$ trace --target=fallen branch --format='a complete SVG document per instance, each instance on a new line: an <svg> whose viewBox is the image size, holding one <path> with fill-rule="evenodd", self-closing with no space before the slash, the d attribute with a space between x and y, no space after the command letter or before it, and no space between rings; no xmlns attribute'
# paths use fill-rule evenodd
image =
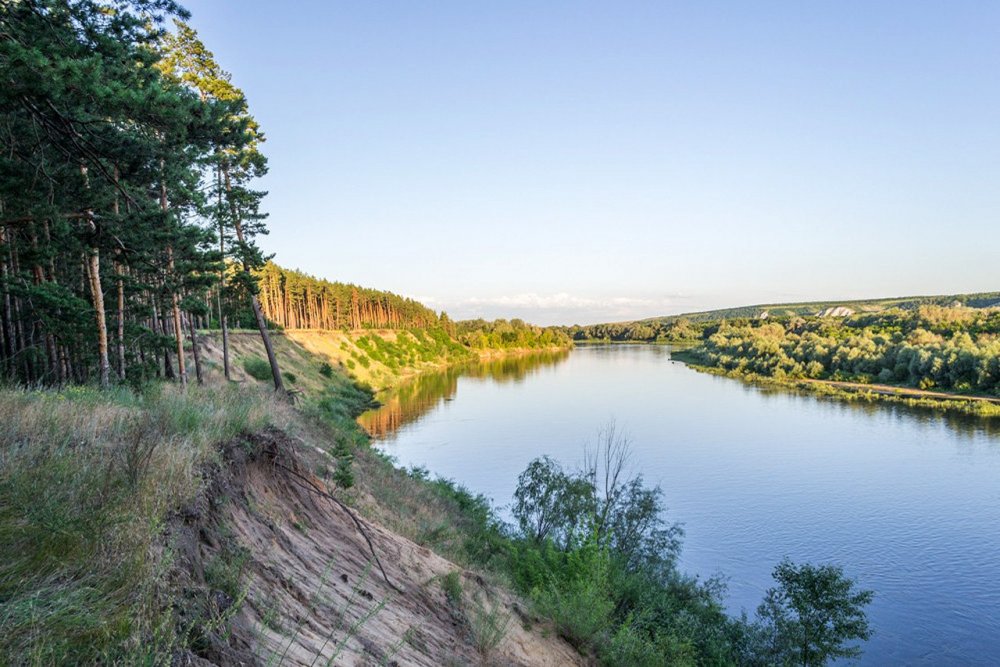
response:
<svg viewBox="0 0 1000 667"><path fill-rule="evenodd" d="M294 477L306 483L295 482L300 486L331 501L349 515L358 530L367 542L373 558L385 581L392 589L401 594L405 594L404 590L396 586L388 577L378 557L372 541L363 525L351 509L344 503L332 495L319 488L309 479L292 469L273 459L273 464L281 468Z"/></svg>

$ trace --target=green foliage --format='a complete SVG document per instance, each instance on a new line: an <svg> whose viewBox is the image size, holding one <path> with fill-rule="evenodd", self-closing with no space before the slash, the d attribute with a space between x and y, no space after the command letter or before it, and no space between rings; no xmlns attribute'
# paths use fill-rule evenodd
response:
<svg viewBox="0 0 1000 667"><path fill-rule="evenodd" d="M681 534L678 526L664 523L660 490L646 487L640 475L629 474L629 441L613 423L600 431L597 446L588 451L582 470L570 473L545 456L532 462L520 477L512 512L518 523L516 547L509 560L510 576L520 590L530 594L538 612L553 619L560 634L579 648L596 653L604 664L731 664L740 649L740 623L725 616L721 603L722 587L713 581L702 583L683 576L675 569Z"/></svg>
<svg viewBox="0 0 1000 667"><path fill-rule="evenodd" d="M844 576L842 569L834 566L795 565L786 559L777 565L773 573L777 586L768 590L764 601L757 611L757 624L754 630L763 649L768 664L819 666L839 658L855 658L861 655L861 647L849 642L868 639L873 635L864 610L874 597L873 591L857 589L854 581Z"/></svg>
<svg viewBox="0 0 1000 667"><path fill-rule="evenodd" d="M568 552L559 570L550 573L549 585L534 590L532 596L538 611L554 621L560 634L578 648L595 648L606 640L605 632L611 627L615 603L611 589L611 553L606 547L602 547L594 540Z"/></svg>
<svg viewBox="0 0 1000 667"><path fill-rule="evenodd" d="M331 365L327 362L323 362L320 364L319 371L320 375L328 379L333 378L333 370Z"/></svg>
<svg viewBox="0 0 1000 667"><path fill-rule="evenodd" d="M474 643L478 651L484 658L488 659L506 636L512 619L512 615L504 611L504 607L499 600L492 603L481 601L478 596L471 601L470 608L467 614L467 622Z"/></svg>
<svg viewBox="0 0 1000 667"><path fill-rule="evenodd" d="M260 282L261 304L267 318L285 329L314 329L337 330L431 328L439 326L439 319L436 313L419 302L389 292L321 279L268 262L256 274Z"/></svg>
<svg viewBox="0 0 1000 667"><path fill-rule="evenodd" d="M227 258L249 270L264 263L254 238L265 231L258 205L264 194L249 189L248 182L266 171L266 160L257 149L262 137L241 93L188 26L177 21L175 35L162 29L168 19L185 19L188 13L172 0L129 0L118 2L39 0L35 2L5 2L0 17L0 75L5 83L0 89L0 197L5 221L0 240L0 291L4 296L0 375L14 383L57 385L95 381L107 387L112 374L138 388L154 377L173 377L186 332L168 333L167 319L184 320L182 310L199 326L209 314L205 304L210 290L226 291L225 309L231 313L244 306L257 287L244 271L224 277ZM123 344L116 351L108 328L121 318ZM115 312L115 291L122 297L123 312ZM218 176L225 171L225 191Z"/></svg>
<svg viewBox="0 0 1000 667"><path fill-rule="evenodd" d="M520 474L514 496L512 514L517 522L521 534L532 542L540 543L549 539L567 549L580 538L581 532L590 529L586 519L594 513L594 489L586 479L564 472L559 464L546 455L530 462L527 468Z"/></svg>
<svg viewBox="0 0 1000 667"><path fill-rule="evenodd" d="M295 384L297 381L297 376L291 372L287 371L283 373L284 379L291 384Z"/></svg>
<svg viewBox="0 0 1000 667"><path fill-rule="evenodd" d="M243 367L247 374L258 380L265 381L270 381L272 377L271 367L267 361L259 357L249 357L243 360Z"/></svg>
<svg viewBox="0 0 1000 667"><path fill-rule="evenodd" d="M680 318L658 321L625 322L582 326L577 325L564 328L565 333L576 341L641 342L693 342L701 339L703 331L702 325L692 323L688 318Z"/></svg>
<svg viewBox="0 0 1000 667"><path fill-rule="evenodd" d="M245 565L250 554L242 547L231 549L227 544L220 551L211 557L205 567L205 576L206 584L213 589L224 592L232 599L237 599L242 596Z"/></svg>

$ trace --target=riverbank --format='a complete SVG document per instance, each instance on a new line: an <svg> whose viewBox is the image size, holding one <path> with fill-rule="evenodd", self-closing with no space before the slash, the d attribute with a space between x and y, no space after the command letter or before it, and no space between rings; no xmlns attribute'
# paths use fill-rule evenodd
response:
<svg viewBox="0 0 1000 667"><path fill-rule="evenodd" d="M354 419L371 397L337 370L324 376L320 358L294 359L300 374L293 384L310 388L293 403L278 399L265 382L245 381L201 387L154 383L137 392L125 388L30 391L0 388L0 574L0 655L23 657L24 664L101 663L167 665L459 664L580 665L585 659L474 555L484 539L503 539L492 527L485 502L458 486L405 472L370 447ZM289 365L289 342L278 337L281 363Z"/></svg>
<svg viewBox="0 0 1000 667"><path fill-rule="evenodd" d="M987 418L1000 417L1000 398L924 390L915 388L883 384L870 384L807 378L794 378L780 379L764 375L723 369L705 364L698 355L690 349L671 351L671 358L680 362L697 371L739 380L752 384L801 390L825 397L848 401L883 402Z"/></svg>

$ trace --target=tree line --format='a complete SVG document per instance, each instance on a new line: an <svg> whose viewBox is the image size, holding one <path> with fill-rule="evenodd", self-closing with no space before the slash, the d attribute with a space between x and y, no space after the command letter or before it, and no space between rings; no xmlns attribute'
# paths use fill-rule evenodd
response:
<svg viewBox="0 0 1000 667"><path fill-rule="evenodd" d="M515 318L510 320L502 319L487 321L483 319L465 320L455 323L452 334L463 344L473 349L525 349L564 348L573 345L569 335L559 327L542 327L529 324L519 319Z"/></svg>
<svg viewBox="0 0 1000 667"><path fill-rule="evenodd" d="M265 231L260 205L264 194L251 185L267 168L260 146L264 137L241 92L184 20L189 15L172 0L21 0L0 6L0 371L6 380L37 385L96 381L102 384L160 376L187 383L187 354L191 352L198 381L202 378L197 346L191 345L197 327L214 322L225 329L232 313L250 311L265 340L277 389L283 388L251 274L265 263L255 239ZM172 18L176 29L165 29Z"/></svg>
<svg viewBox="0 0 1000 667"><path fill-rule="evenodd" d="M693 322L689 318L681 317L674 319L666 320L611 323L588 325L575 325L563 328L564 332L574 340L579 341L640 342L686 342L701 339L705 324Z"/></svg>
<svg viewBox="0 0 1000 667"><path fill-rule="evenodd" d="M256 275L260 285L261 306L267 319L286 329L316 329L333 330L431 328L449 325L447 314L439 315L433 310L414 300L388 292L317 278L298 271L285 269L269 261Z"/></svg>

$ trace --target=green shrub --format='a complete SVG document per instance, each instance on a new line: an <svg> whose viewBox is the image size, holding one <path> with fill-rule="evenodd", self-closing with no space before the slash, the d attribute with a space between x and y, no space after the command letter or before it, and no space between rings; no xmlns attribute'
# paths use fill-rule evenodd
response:
<svg viewBox="0 0 1000 667"><path fill-rule="evenodd" d="M592 542L568 555L566 571L569 576L568 580L553 582L547 586L536 590L533 596L538 612L554 621L560 635L579 648L588 648L599 645L603 639L603 635L610 627L615 604L610 594L609 577L611 565L609 553Z"/></svg>
<svg viewBox="0 0 1000 667"><path fill-rule="evenodd" d="M319 372L323 377L328 378L332 378L333 374L333 370L331 365L327 362L323 362L319 368Z"/></svg>
<svg viewBox="0 0 1000 667"><path fill-rule="evenodd" d="M284 379L291 384L295 384L297 381L297 376L292 372L287 371L282 374Z"/></svg>
<svg viewBox="0 0 1000 667"><path fill-rule="evenodd" d="M352 470L352 465L354 458L351 445L348 443L346 438L341 438L338 441L333 453L336 460L336 467L333 475L333 479L337 486L343 489L350 489L354 484L354 478Z"/></svg>
<svg viewBox="0 0 1000 667"><path fill-rule="evenodd" d="M259 357L249 357L243 360L243 367L246 373L257 380L264 381L269 381L273 379L271 371L270 364L265 360Z"/></svg>

